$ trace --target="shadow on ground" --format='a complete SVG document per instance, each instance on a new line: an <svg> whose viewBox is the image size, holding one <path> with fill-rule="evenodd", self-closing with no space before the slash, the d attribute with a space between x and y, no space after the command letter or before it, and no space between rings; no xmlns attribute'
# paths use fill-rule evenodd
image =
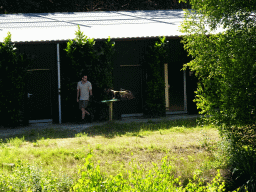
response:
<svg viewBox="0 0 256 192"><path fill-rule="evenodd" d="M192 118L190 119L170 120L166 120L157 122L150 120L146 122L132 122L128 123L108 122L104 124L100 125L96 125L78 129L76 127L72 128L72 127L64 129L60 127L57 127L53 125L49 127L42 129L33 129L25 131L21 134L18 134L3 138L0 137L0 142L6 143L12 138L16 138L16 137L28 142L35 142L43 138L46 139L51 139L72 138L76 137L78 133L86 134L88 137L102 136L106 138L112 138L124 135L128 133L132 136L140 136L140 131L156 131L162 129L172 129L173 127L194 128L198 125L197 122L197 118Z"/></svg>

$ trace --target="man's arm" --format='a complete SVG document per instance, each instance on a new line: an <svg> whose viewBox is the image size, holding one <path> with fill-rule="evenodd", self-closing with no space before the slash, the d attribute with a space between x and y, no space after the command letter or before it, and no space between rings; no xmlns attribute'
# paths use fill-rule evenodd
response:
<svg viewBox="0 0 256 192"><path fill-rule="evenodd" d="M89 91L89 95L92 96L92 84L90 82Z"/></svg>
<svg viewBox="0 0 256 192"><path fill-rule="evenodd" d="M81 89L77 88L77 102L79 102L79 96L80 90Z"/></svg>

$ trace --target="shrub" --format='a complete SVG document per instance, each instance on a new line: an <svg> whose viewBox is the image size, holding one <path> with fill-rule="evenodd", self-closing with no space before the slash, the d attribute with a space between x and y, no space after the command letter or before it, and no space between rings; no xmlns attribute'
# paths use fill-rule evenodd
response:
<svg viewBox="0 0 256 192"><path fill-rule="evenodd" d="M22 113L25 95L26 69L28 65L23 55L18 55L15 51L15 45L11 41L11 35L9 32L6 38L5 38L3 43L0 43L0 91L1 89L0 96L0 112L1 120L0 125L7 126L16 126L20 124L20 121L25 117L22 117Z"/></svg>
<svg viewBox="0 0 256 192"><path fill-rule="evenodd" d="M232 151L229 164L230 164L231 175L230 175L232 183L232 188L240 188L240 191L244 191L247 189L250 191L255 191L256 189L256 153L255 149L247 147L243 147L237 148L239 147L233 147Z"/></svg>
<svg viewBox="0 0 256 192"><path fill-rule="evenodd" d="M43 171L39 168L35 166L28 165L24 165L20 164L15 167L12 171L8 173L8 172L0 174L0 191L10 192L27 191L68 191L72 185L72 179L63 175L64 176L58 177L51 172L51 171L47 173L43 173Z"/></svg>
<svg viewBox="0 0 256 192"><path fill-rule="evenodd" d="M194 175L193 180L189 180L189 183L185 186L181 186L181 183L178 178L174 178L172 166L165 156L162 160L162 164L158 167L155 163L153 168L147 172L139 165L133 165L134 169L128 172L128 178L126 179L120 173L115 176L106 177L104 173L101 172L99 165L95 166L90 160L92 156L92 151L86 156L86 162L83 168L83 172L80 168L79 173L81 176L79 180L74 184L73 189L75 191L135 191L181 191L179 192L188 191L224 191L225 184L223 182L219 172L210 184L204 185L203 180Z"/></svg>
<svg viewBox="0 0 256 192"><path fill-rule="evenodd" d="M88 80L92 83L93 91L93 100L88 107L88 110L95 114L101 114L101 116L104 116L103 119L107 119L107 113L108 108L106 104L102 104L101 101L106 99L106 94L104 94L104 88L108 88L113 87L113 65L112 61L114 50L114 43L110 39L110 38L101 44L96 48L94 39L89 39L80 31L80 27L78 25L78 31L76 31L76 38L73 40L69 40L69 41L65 50L70 61L66 66L63 66L62 84L62 93L65 99L63 105L64 111L77 111L76 92L77 82L81 80L81 76L84 74L88 74ZM99 119L103 117L97 116L95 117Z"/></svg>
<svg viewBox="0 0 256 192"><path fill-rule="evenodd" d="M146 81L145 100L145 104L143 108L143 114L146 116L152 117L157 116L165 116L166 112L165 101L165 91L164 70L164 61L166 54L166 47L167 43L166 42L165 37L159 39L159 41L155 42L154 46L149 47L148 52L146 56L144 67L146 72Z"/></svg>

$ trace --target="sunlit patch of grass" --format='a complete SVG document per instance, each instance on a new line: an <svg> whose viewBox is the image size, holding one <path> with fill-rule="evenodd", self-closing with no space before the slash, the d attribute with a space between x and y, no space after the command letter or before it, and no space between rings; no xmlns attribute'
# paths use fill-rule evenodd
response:
<svg viewBox="0 0 256 192"><path fill-rule="evenodd" d="M15 138L11 138L7 139L7 142L9 146L17 147L21 147L21 146L25 140L25 138L24 137L20 138L16 137Z"/></svg>
<svg viewBox="0 0 256 192"><path fill-rule="evenodd" d="M49 147L51 145L56 146L56 143L52 141L48 138L49 139L44 139L44 137L42 137L39 141L38 139L36 143L39 144L37 145L44 147L42 146L47 147Z"/></svg>
<svg viewBox="0 0 256 192"><path fill-rule="evenodd" d="M78 137L76 140L77 144L80 145L85 145L89 142L87 142L87 138L85 137Z"/></svg>
<svg viewBox="0 0 256 192"><path fill-rule="evenodd" d="M84 132L80 132L80 133L75 134L75 137L83 137L87 138L88 134Z"/></svg>
<svg viewBox="0 0 256 192"><path fill-rule="evenodd" d="M217 129L208 126L200 127L196 125L196 120L181 121L165 121L157 123L153 122L141 123L120 124L115 122L106 123L105 125L92 127L79 133L73 130L63 130L63 133L58 129L51 128L43 131L31 132L7 142L2 140L0 150L0 163L11 163L24 162L34 164L41 167L44 172L52 170L58 174L60 169L62 174L66 174L72 178L77 179L77 169L84 164L86 156L90 151L94 151L94 155L91 160L96 164L100 165L101 169L108 175L115 175L121 172L125 177L129 177L124 170L132 170L132 165L139 164L146 171L154 167L152 163L160 164L163 157L167 156L168 159L172 165L172 170L175 177L181 176L181 181L185 183L192 177L195 172L210 180L215 173L218 164L214 164L215 158L213 151L217 148L217 144L219 137Z"/></svg>

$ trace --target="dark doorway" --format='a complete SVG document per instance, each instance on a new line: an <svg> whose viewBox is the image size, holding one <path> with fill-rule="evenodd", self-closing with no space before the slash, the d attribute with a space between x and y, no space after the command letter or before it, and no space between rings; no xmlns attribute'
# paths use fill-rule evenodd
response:
<svg viewBox="0 0 256 192"><path fill-rule="evenodd" d="M131 91L135 98L131 100L123 101L118 104L120 107L119 111L120 110L122 114L126 114L141 113L142 111L142 92L141 94L142 86L142 74L141 66L122 66L124 67L120 67L118 72L115 78L116 78L116 86L118 90L122 89Z"/></svg>
<svg viewBox="0 0 256 192"><path fill-rule="evenodd" d="M196 105L196 101L195 103L194 100L196 95L195 92L197 89L197 84L198 80L193 71L188 71L187 75L186 79L187 77L187 98L188 102L187 100L188 112L190 114L198 114L198 110Z"/></svg>
<svg viewBox="0 0 256 192"><path fill-rule="evenodd" d="M28 98L27 103L28 119L31 120L48 119L52 119L52 112L51 91L51 70L47 69L29 69L28 72L27 92Z"/></svg>
<svg viewBox="0 0 256 192"><path fill-rule="evenodd" d="M182 66L177 63L173 63L168 65L168 74L169 92L169 110L167 111L184 111L184 71L181 70Z"/></svg>

